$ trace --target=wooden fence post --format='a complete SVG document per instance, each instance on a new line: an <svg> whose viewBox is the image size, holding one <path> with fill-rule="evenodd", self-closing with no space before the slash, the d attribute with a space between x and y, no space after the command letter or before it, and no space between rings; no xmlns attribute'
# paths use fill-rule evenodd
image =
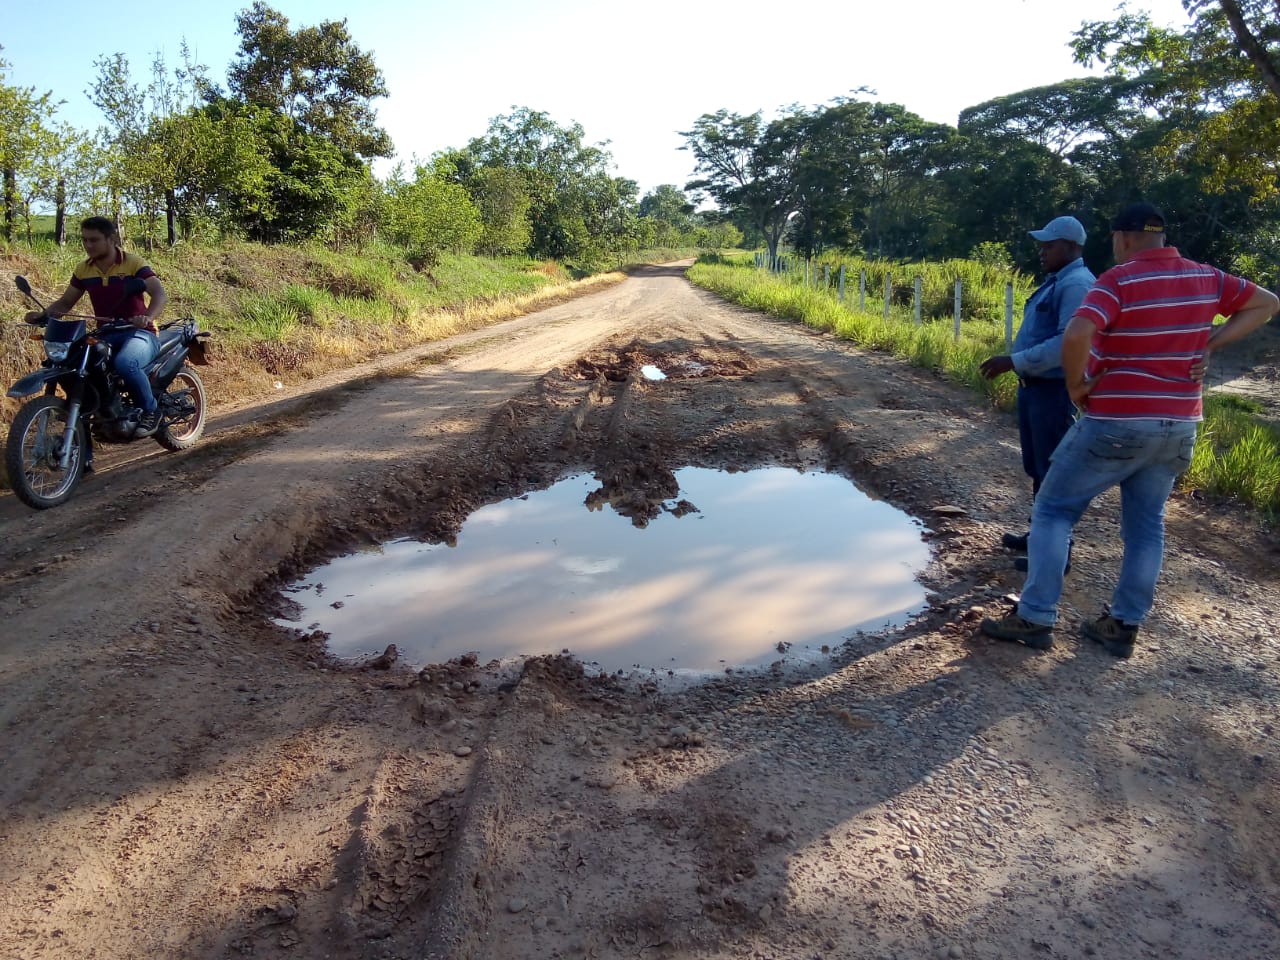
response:
<svg viewBox="0 0 1280 960"><path fill-rule="evenodd" d="M845 266L841 263L838 273L838 299L840 303L843 303L845 294Z"/></svg>
<svg viewBox="0 0 1280 960"><path fill-rule="evenodd" d="M922 277L916 276L914 280L913 306L914 316L914 322L917 327L922 323Z"/></svg>
<svg viewBox="0 0 1280 960"><path fill-rule="evenodd" d="M867 276L865 267L860 271L859 288L859 311L865 310L866 290L866 282Z"/></svg>
<svg viewBox="0 0 1280 960"><path fill-rule="evenodd" d="M890 304L892 289L892 281L891 274L886 273L885 280L884 300L883 311L883 319L888 320L889 316Z"/></svg>

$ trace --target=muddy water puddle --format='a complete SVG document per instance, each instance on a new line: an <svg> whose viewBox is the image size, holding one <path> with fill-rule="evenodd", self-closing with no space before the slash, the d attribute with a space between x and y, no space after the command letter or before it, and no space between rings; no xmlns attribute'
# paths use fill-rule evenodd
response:
<svg viewBox="0 0 1280 960"><path fill-rule="evenodd" d="M818 659L855 632L899 625L924 605L925 592L914 576L929 561L920 523L885 503L868 498L843 476L771 468L734 473L693 467L675 471L680 491L642 528L600 501L598 480L589 475L574 476L538 492L480 508L464 522L454 545L398 540L332 561L287 589L305 625L328 632L330 653L343 658L375 654L395 642L402 662L426 666L474 651L482 661L566 651L606 672L654 671L684 675Z"/></svg>

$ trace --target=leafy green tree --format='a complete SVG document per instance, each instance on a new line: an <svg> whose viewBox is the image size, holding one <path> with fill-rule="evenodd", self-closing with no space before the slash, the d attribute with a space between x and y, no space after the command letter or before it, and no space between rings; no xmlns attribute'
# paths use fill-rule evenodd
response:
<svg viewBox="0 0 1280 960"><path fill-rule="evenodd" d="M108 121L99 133L105 149L108 186L114 198L124 198L141 218L147 238L153 237L162 212L165 219L167 241L171 245L177 242L179 220L191 223L192 211L182 209L184 184L191 179L193 158L208 150L194 138L201 129L191 121L212 89L204 67L196 62L185 40L181 46L181 63L171 73L162 54L156 54L151 66L151 78L145 87L133 80L128 59L122 52L96 60L97 75L88 93ZM113 213L117 213L118 201L111 203Z"/></svg>
<svg viewBox="0 0 1280 960"><path fill-rule="evenodd" d="M958 128L963 134L998 140L1017 139L1034 144L1060 159L1067 159L1075 148L1092 138L1101 136L1120 137L1130 135L1139 108L1129 97L1140 92L1141 84L1119 77L1094 77L1070 80L1020 91L992 99L961 111Z"/></svg>
<svg viewBox="0 0 1280 960"><path fill-rule="evenodd" d="M413 180L406 180L397 169L388 182L387 221L390 238L410 249L411 259L421 268L428 268L437 262L441 253L447 250L471 252L484 231L480 213L464 187L441 177L430 167L417 166Z"/></svg>
<svg viewBox="0 0 1280 960"><path fill-rule="evenodd" d="M638 213L652 222L650 243L662 246L681 246L689 240L693 231L695 206L683 191L671 184L663 184L641 198Z"/></svg>
<svg viewBox="0 0 1280 960"><path fill-rule="evenodd" d="M1173 121L1160 145L1168 156L1191 161L1203 169L1203 184L1210 191L1244 183L1260 201L1280 192L1277 180L1280 169L1280 17L1274 0L1184 0L1191 22L1182 30L1156 26L1147 15L1123 11L1115 20L1088 22L1076 33L1073 45L1077 61L1087 65L1104 62L1113 76L1129 78L1145 87L1149 109Z"/></svg>
<svg viewBox="0 0 1280 960"><path fill-rule="evenodd" d="M742 246L744 238L741 230L728 219L704 216L700 214L696 217L691 239L696 246L718 250L738 248Z"/></svg>
<svg viewBox="0 0 1280 960"><path fill-rule="evenodd" d="M1136 154L1124 148L1125 140L1137 134L1142 111L1125 100L1125 86L1111 79L1086 79L1033 88L989 100L962 110L952 159L941 176L952 209L955 232L948 255L961 256L981 242L1010 243L1018 266L1030 272L1038 269L1035 245L1026 239L1026 232L1056 216L1072 212L1088 225L1099 192L1112 171ZM1110 157L1092 151L1115 149Z"/></svg>
<svg viewBox="0 0 1280 960"><path fill-rule="evenodd" d="M532 236L530 213L532 203L525 178L519 171L505 167L481 167L476 170L471 180L469 192L479 212L482 230L477 246L489 256L519 253L528 249Z"/></svg>
<svg viewBox="0 0 1280 960"><path fill-rule="evenodd" d="M247 195L228 198L242 229L253 239L276 242L326 235L336 242L368 236L378 212L378 201L372 190L368 159L393 154L390 138L376 123L373 101L388 92L372 55L361 50L351 37L344 21L325 21L319 25L293 29L285 15L259 0L236 17L240 46L228 75L229 97L206 96L217 108L217 118L241 117L250 124L271 169L244 177Z"/></svg>
<svg viewBox="0 0 1280 960"><path fill-rule="evenodd" d="M377 124L372 101L388 94L385 81L371 54L360 50L347 31L346 21L324 21L318 26L292 29L286 16L260 0L236 17L240 44L237 56L228 73L230 92L248 104L282 114L294 121L303 133L323 137L348 156L368 158L391 156L394 148L388 135Z"/></svg>
<svg viewBox="0 0 1280 960"><path fill-rule="evenodd" d="M367 172L364 163L353 163L348 155L326 138L303 129L288 116L268 110L250 108L248 115L252 123L253 134L267 163L264 177L248 195L235 195L230 200L234 214L248 238L269 243L294 242L330 233L340 217L346 203L348 191L359 189Z"/></svg>
<svg viewBox="0 0 1280 960"><path fill-rule="evenodd" d="M246 212L260 213L269 203L269 186L278 179L279 173L262 144L273 126L273 115L223 102L189 110L184 113L153 121L143 139L146 149L158 155L152 169L163 173L167 208L175 212L183 234L190 237L206 225L221 231L233 230L244 223Z"/></svg>
<svg viewBox="0 0 1280 960"><path fill-rule="evenodd" d="M100 146L92 135L62 123L56 131L56 148L45 162L47 171L43 181L52 184L52 192L43 192L42 199L53 203L55 214L55 240L59 246L65 245L67 236L67 221L69 212L77 210L90 211L106 208L101 205L100 187L102 182L103 156Z"/></svg>
<svg viewBox="0 0 1280 960"><path fill-rule="evenodd" d="M30 201L44 192L43 172L57 147L57 139L52 128L52 119L58 105L53 99L51 91L38 95L33 87L18 87L7 82L9 64L0 57L0 173L3 190L3 235L6 240L12 240L16 220L20 214L28 214Z"/></svg>
<svg viewBox="0 0 1280 960"><path fill-rule="evenodd" d="M130 201L139 209L144 209L149 199L148 190L139 188L134 179L135 170L131 169L132 159L146 126L146 105L145 92L133 79L127 57L122 52L109 56L99 56L93 63L96 73L93 83L86 93L91 101L103 113L106 123L99 131L104 157L103 173L109 214L120 222L123 204Z"/></svg>
<svg viewBox="0 0 1280 960"><path fill-rule="evenodd" d="M878 257L925 256L942 219L939 190L934 180L956 131L947 126L929 123L899 105L840 98L830 107L816 109L805 119L798 171L799 214L791 223L791 236L797 249L812 255L830 246L867 251Z"/></svg>
<svg viewBox="0 0 1280 960"><path fill-rule="evenodd" d="M472 139L465 150L475 168L504 169L517 172L524 181L531 235L528 249L529 255L572 261L587 261L599 257L604 250L622 248L630 234L636 190L635 182L611 176L612 157L603 145L586 145L582 125L559 126L546 113L522 107L507 115L492 118L485 136Z"/></svg>
<svg viewBox="0 0 1280 960"><path fill-rule="evenodd" d="M760 112L745 116L723 110L698 117L691 130L679 132L695 160L695 172L703 176L686 184L684 189L706 194L724 210L737 212L764 237L770 258L775 260L790 217L800 210L799 166L806 139L806 114L794 107L788 113L764 125Z"/></svg>

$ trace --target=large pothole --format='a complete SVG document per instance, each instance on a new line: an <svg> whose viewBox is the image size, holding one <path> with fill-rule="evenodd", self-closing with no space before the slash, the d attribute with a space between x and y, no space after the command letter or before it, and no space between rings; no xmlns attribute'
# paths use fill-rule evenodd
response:
<svg viewBox="0 0 1280 960"><path fill-rule="evenodd" d="M440 663L471 652L484 661L567 652L601 671L686 676L819 660L857 631L898 627L922 607L926 593L916 577L930 559L921 523L883 502L870 498L843 476L776 467L734 472L687 466L663 477L602 484L588 474L572 476L545 489L481 507L468 517L450 543L398 539L337 558L286 588L299 622L328 636L330 653L340 658L364 657L395 643L401 661L417 666Z"/></svg>

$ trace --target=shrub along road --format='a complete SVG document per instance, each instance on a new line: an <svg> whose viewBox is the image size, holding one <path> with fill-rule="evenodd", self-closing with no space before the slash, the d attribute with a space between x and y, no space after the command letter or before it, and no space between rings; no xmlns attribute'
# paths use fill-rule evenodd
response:
<svg viewBox="0 0 1280 960"><path fill-rule="evenodd" d="M653 267L613 288L331 380L308 394L222 412L197 450L111 462L64 508L37 515L0 498L0 730L0 957L669 957L1186 957L1270 955L1280 931L1280 852L1271 822L1280 799L1276 730L1279 592L1274 544L1255 518L1180 495L1171 507L1168 569L1135 659L1119 663L1073 633L1105 601L1120 555L1115 499L1102 500L1081 526L1057 647L1044 655L976 637L977 620L1020 585L998 536L1022 520L1027 502L1012 418L978 409L967 391L790 323L758 317L690 287L677 267ZM475 507L591 471L615 508L643 517L672 495L674 470L686 465L740 469L773 464L835 471L926 521L934 558L923 574L930 606L897 632L856 635L819 667L727 676L688 690L588 678L570 661L365 665L327 660L323 636L272 626L281 584L342 551L395 536L449 539ZM669 372L664 382L639 376L649 362Z"/></svg>

